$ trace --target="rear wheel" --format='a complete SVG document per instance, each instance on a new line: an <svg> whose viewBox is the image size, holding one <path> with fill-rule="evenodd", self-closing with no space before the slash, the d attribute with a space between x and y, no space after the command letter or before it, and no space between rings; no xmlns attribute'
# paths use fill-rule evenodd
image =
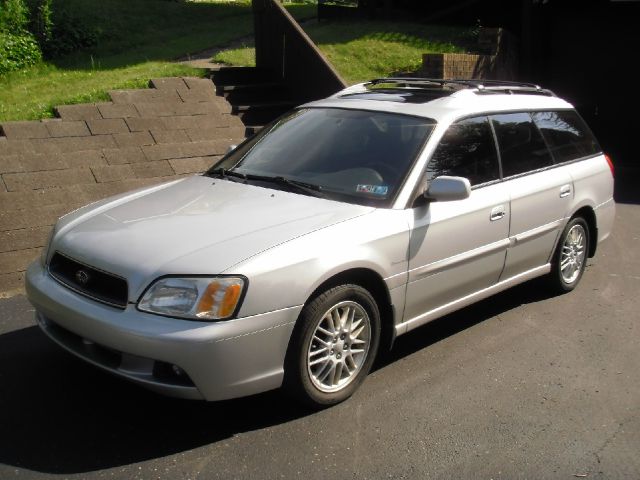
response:
<svg viewBox="0 0 640 480"><path fill-rule="evenodd" d="M316 407L329 406L343 401L352 395L366 377L376 356L380 337L380 315L375 301L368 291L357 285L342 285L328 290L314 299L303 309L290 344L285 368L285 387L293 394L306 403Z"/></svg>
<svg viewBox="0 0 640 480"><path fill-rule="evenodd" d="M555 253L552 264L552 270L550 274L550 285L557 292L562 293L571 291L577 286L583 274L586 264L590 241L588 225L582 217L575 217L568 223L563 231Z"/></svg>

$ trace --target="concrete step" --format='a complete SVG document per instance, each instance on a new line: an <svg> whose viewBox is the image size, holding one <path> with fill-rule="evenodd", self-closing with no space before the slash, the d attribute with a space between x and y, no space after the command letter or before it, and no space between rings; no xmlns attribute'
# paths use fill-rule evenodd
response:
<svg viewBox="0 0 640 480"><path fill-rule="evenodd" d="M210 70L210 77L216 86L216 94L221 96L232 105L231 114L237 116L248 128L257 125L265 125L296 106L291 97L288 87L284 85L273 71L255 67L219 67ZM256 130L252 128L246 132Z"/></svg>
<svg viewBox="0 0 640 480"><path fill-rule="evenodd" d="M262 83L241 84L235 85L225 85L217 86L217 91L223 94L227 94L233 92L251 90L269 89L279 87L286 87L280 82L266 82Z"/></svg>
<svg viewBox="0 0 640 480"><path fill-rule="evenodd" d="M265 124L270 122L295 107L295 104L289 101L274 101L272 102L266 101L264 102L241 105L234 105L232 108L232 113L238 116L243 122L246 125Z"/></svg>
<svg viewBox="0 0 640 480"><path fill-rule="evenodd" d="M217 93L225 98L230 104L246 104L259 103L266 100L271 101L286 101L290 100L290 96L289 89L281 83L275 82L266 82L264 83L233 85L228 85L217 87Z"/></svg>
<svg viewBox="0 0 640 480"><path fill-rule="evenodd" d="M279 81L277 77L271 70L255 67L219 67L210 70L209 76L216 86L233 85L254 84L275 82Z"/></svg>

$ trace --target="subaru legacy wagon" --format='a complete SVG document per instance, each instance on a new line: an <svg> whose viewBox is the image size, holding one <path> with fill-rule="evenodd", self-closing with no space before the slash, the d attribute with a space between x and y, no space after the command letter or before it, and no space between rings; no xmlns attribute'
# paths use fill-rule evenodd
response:
<svg viewBox="0 0 640 480"><path fill-rule="evenodd" d="M284 387L299 399L316 406L328 406L347 399L362 383L379 351L390 346L395 338L448 313L541 275L557 293L574 290L599 243L609 236L614 218L613 166L575 109L550 91L531 84L498 82L387 78L351 86L326 99L306 104L273 122L229 152L205 173L109 198L64 215L55 226L40 260L30 265L25 286L40 328L55 342L87 362L160 393L191 399L220 400Z"/></svg>

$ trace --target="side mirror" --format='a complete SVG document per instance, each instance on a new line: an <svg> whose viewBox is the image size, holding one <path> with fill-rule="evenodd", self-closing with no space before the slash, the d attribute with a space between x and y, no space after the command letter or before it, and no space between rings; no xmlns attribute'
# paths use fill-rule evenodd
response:
<svg viewBox="0 0 640 480"><path fill-rule="evenodd" d="M237 147L236 143L231 145L229 145L229 146L226 153L228 154L235 150Z"/></svg>
<svg viewBox="0 0 640 480"><path fill-rule="evenodd" d="M468 198L471 192L470 182L467 178L450 176L440 176L432 180L423 195L427 199L433 201L447 201L462 200Z"/></svg>

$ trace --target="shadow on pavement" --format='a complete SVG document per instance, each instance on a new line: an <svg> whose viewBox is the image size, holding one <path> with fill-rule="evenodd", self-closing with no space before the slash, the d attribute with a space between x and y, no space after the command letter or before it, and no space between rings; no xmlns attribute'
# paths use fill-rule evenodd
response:
<svg viewBox="0 0 640 480"><path fill-rule="evenodd" d="M506 291L433 321L410 332L398 338L395 343L392 350L385 355L381 356L374 368L381 369L392 363L464 330L484 321L525 304L534 303L551 298L552 294L550 294L544 278L538 278L512 288Z"/></svg>
<svg viewBox="0 0 640 480"><path fill-rule="evenodd" d="M154 394L87 365L50 342L35 326L0 334L0 463L52 474L76 474L126 465L178 453L216 442L240 433L283 423L312 414L309 410L296 404L280 391L270 392L247 398L211 403L173 399ZM526 303L536 302L549 297L534 281L435 321L398 340L393 350L378 361L375 368L380 369L400 359L494 316Z"/></svg>
<svg viewBox="0 0 640 480"><path fill-rule="evenodd" d="M0 335L0 463L48 473L67 474L93 471L158 458L215 442L237 433L282 423L306 415L308 411L289 401L279 392L271 392L244 399L212 403L172 399L151 393L85 364L52 343L35 326Z"/></svg>

